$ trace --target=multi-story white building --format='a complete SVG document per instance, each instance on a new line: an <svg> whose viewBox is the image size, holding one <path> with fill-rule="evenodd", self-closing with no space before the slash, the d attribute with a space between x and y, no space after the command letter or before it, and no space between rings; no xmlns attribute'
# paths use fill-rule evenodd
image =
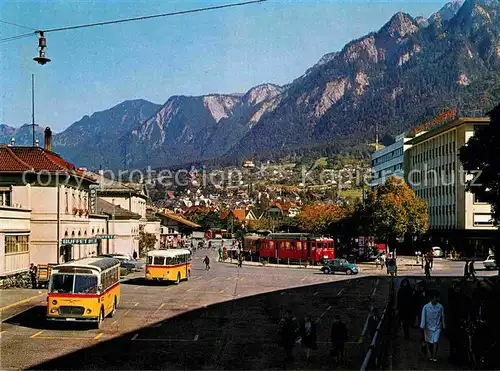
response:
<svg viewBox="0 0 500 371"><path fill-rule="evenodd" d="M465 174L458 156L460 148L473 136L475 131L489 124L489 118L485 117L474 118L464 117L452 118L441 125L416 134L414 138L406 143L412 147L407 151L407 165L405 171L405 177L407 182L417 195L428 203L429 221L429 227L431 234L447 241L453 247L470 252L487 253L489 246L489 240L496 229L493 224L491 206L476 199L472 193L466 190L466 184L469 179Z"/></svg>
<svg viewBox="0 0 500 371"><path fill-rule="evenodd" d="M394 175L400 178L404 178L404 160L405 152L411 147L407 142L412 138L407 138L404 133L395 138L395 142L392 144L384 148L373 153L371 157L372 176L372 180L370 184L372 188L384 183L390 176Z"/></svg>

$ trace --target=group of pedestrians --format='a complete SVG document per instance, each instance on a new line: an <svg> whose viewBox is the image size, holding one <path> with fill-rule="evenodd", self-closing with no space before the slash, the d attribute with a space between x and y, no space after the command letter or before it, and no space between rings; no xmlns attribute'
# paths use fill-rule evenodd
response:
<svg viewBox="0 0 500 371"><path fill-rule="evenodd" d="M313 320L311 315L305 315L303 320L299 323L297 319L293 314L291 310L286 310L284 317L279 321L278 328L279 343L284 349L286 361L289 362L293 361L293 351L296 344L301 344L305 351L306 360L310 360L311 351L318 350L317 337L317 321ZM336 315L331 326L331 348L330 352L335 362L340 363L344 361L344 351L347 340L347 327L341 319L340 315Z"/></svg>
<svg viewBox="0 0 500 371"><path fill-rule="evenodd" d="M416 285L412 285L408 279L404 278L401 282L397 297L397 311L405 339L409 339L410 335L410 328L419 326L422 331L421 338L421 346L422 352L429 355L430 361L437 362L437 357L438 345L441 332L445 327L444 316L444 308L440 303L440 294L435 290L427 290L425 281L420 281Z"/></svg>

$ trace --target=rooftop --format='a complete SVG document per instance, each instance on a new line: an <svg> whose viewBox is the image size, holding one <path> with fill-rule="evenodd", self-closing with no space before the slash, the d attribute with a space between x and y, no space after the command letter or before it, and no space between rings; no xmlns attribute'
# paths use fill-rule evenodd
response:
<svg viewBox="0 0 500 371"><path fill-rule="evenodd" d="M91 181L93 179L83 171L76 169L74 164L67 161L55 153L44 149L40 147L27 147L0 145L0 173L22 173L26 171L45 171L51 173L58 173L56 172L68 173Z"/></svg>
<svg viewBox="0 0 500 371"><path fill-rule="evenodd" d="M113 204L108 202L101 198L97 198L97 211L102 214L106 214L118 219L141 219L141 215L137 214Z"/></svg>

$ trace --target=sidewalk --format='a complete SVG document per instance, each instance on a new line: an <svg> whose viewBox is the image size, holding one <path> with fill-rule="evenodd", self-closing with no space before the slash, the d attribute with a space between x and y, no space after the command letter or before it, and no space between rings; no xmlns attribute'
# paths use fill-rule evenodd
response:
<svg viewBox="0 0 500 371"><path fill-rule="evenodd" d="M429 361L428 356L421 351L421 341L422 333L418 325L414 328L410 328L410 338L405 341L402 329L399 323L395 324L392 353L392 365L391 369L396 370L465 370L471 368L466 366L458 366L448 362L449 352L449 343L446 331L441 335L439 343L438 361L437 363ZM448 305L448 289L452 286L453 278L442 278L434 277L433 282L429 285L429 289L435 289L439 291L441 296L441 303L444 305L445 317L450 309ZM468 281L465 292L469 293L475 284L471 281ZM481 281L487 283L486 279Z"/></svg>
<svg viewBox="0 0 500 371"><path fill-rule="evenodd" d="M0 290L0 312L20 304L26 303L32 300L43 298L43 297L48 292L44 289L30 289L14 288L6 289Z"/></svg>

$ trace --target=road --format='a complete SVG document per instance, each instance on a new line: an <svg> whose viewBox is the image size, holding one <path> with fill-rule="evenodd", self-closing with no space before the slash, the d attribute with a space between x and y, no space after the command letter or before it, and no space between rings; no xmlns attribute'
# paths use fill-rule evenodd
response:
<svg viewBox="0 0 500 371"><path fill-rule="evenodd" d="M318 320L318 337L319 347L310 363L306 363L300 345L296 349L295 369L335 369L329 360L329 328L335 314L341 314L349 329L349 340L346 346L346 368L357 368L361 363L369 340L360 338L370 306L375 304L381 311L385 304L388 290L387 277L375 277L363 272L356 276L336 275L324 275L313 269L283 269L245 266L240 269L231 264L213 263L210 271L205 270L201 261L206 251L201 251L194 255L192 280L176 285L149 285L141 279L132 279L122 283L122 298L115 317L106 319L101 329L95 330L80 325L52 324L45 321L45 297L5 309L2 313L0 369L193 369L264 369L283 368L283 353L276 343L276 326L285 309L290 308L300 320L307 312ZM212 261L215 262L215 253L211 253Z"/></svg>

